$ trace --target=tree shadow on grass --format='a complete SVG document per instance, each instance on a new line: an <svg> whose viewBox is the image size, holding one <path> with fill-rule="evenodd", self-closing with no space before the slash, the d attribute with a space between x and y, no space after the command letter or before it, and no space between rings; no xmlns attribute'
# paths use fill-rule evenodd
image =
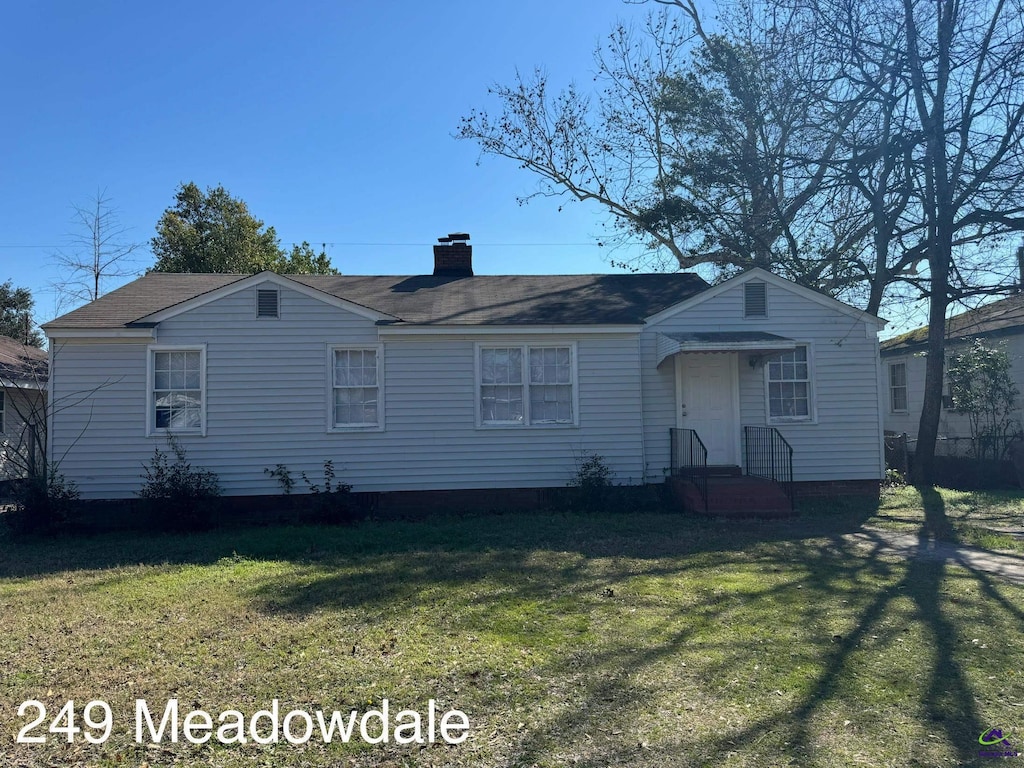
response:
<svg viewBox="0 0 1024 768"><path fill-rule="evenodd" d="M971 639L964 636L965 615L949 616L949 588L972 579L1005 625L1020 629L1022 612L999 592L986 574L951 575L945 562L918 557L895 563L880 550L866 551L843 539L847 527L815 518L798 537L784 524L732 531L726 526L690 530L690 539L614 541L594 531L580 537L563 535L507 548L327 556L293 581L270 580L249 592L255 605L275 614L304 615L316 610L414 609L429 603L432 592L466 593L445 605L444 615L421 619L440 623L457 637L494 630L495 643L529 646L537 633L550 632L555 648L531 673L548 687L533 699L539 714L522 729L509 728L502 698L485 699L505 743L501 748L509 764L647 765L702 764L739 751L760 764L829 764L828 746L844 736L829 730L837 712L868 711L870 697L857 686L913 686L910 700L884 703L880 716L907 718L911 732L941 734L939 742L965 764L977 760L977 736L989 726L976 704L979 692L966 665ZM624 622L645 615L647 639L582 646L568 638L561 647L558 621L509 631L509 606L542 605L547 615L576 614L592 622L614 609ZM774 675L785 682L790 671L797 668L814 670L807 680L779 692L779 704L741 724L702 723L699 707L710 700L711 718L739 707L745 696L743 676L774 660ZM872 681L865 653L895 654L909 631L920 636L926 652ZM939 493L923 490L924 519L919 532L921 549L952 534ZM648 720L673 719L656 712L677 707L689 696L699 710L675 723L680 735L645 745ZM642 585L687 579L693 590L679 605ZM881 745L883 755L927 762L935 755L915 752L915 744ZM728 586L740 574L765 574L756 587ZM679 664L689 670L676 680L657 677ZM810 635L792 643L797 652L787 649L786 632ZM866 726L884 739L884 722Z"/></svg>
<svg viewBox="0 0 1024 768"><path fill-rule="evenodd" d="M774 714L715 740L712 747L724 752L739 744L764 741L766 736L779 748L784 744L788 759L799 765L816 765L820 756L819 737L811 725L855 678L853 656L870 640L893 640L893 634L883 635L884 619L896 600L909 599L913 606L913 618L923 629L933 651L932 657L913 660L929 678L921 701L907 702L908 707L919 710L927 720L927 729L944 731L946 743L956 750L960 760L969 763L977 759L977 738L987 726L975 704L978 691L972 688L965 673L963 658L966 640L943 608L943 587L949 576L945 562L915 556L907 561L904 576L897 582L875 593L860 611L854 628L829 647L823 646L822 670L807 693L793 710ZM947 537L951 534L940 495L928 488L922 492L927 517L920 531L922 548L927 547L933 536ZM995 590L986 574L973 573L984 592L992 597ZM1000 596L1001 607L1019 623L1022 612ZM819 585L826 595L829 591L827 580ZM879 555L876 551L867 557L872 561ZM912 752L906 755L908 761L915 760Z"/></svg>
<svg viewBox="0 0 1024 768"><path fill-rule="evenodd" d="M351 556L403 554L416 551L457 553L487 550L540 548L576 552L588 557L616 556L646 558L693 552L730 552L760 542L801 539L855 531L877 512L878 503L869 499L840 505L835 509L820 506L798 518L776 521L724 521L676 513L600 514L537 512L467 516L439 516L421 521L364 521L351 526L277 526L217 529L197 534L136 533L130 532L38 538L13 539L0 528L0 578L20 578L75 571L138 566L208 565L232 557L320 564L343 561Z"/></svg>
<svg viewBox="0 0 1024 768"><path fill-rule="evenodd" d="M432 520L421 523L374 523L339 529L289 528L216 531L199 537L163 536L151 540L128 536L90 539L82 552L72 542L40 563L0 561L0 576L126 564L214 563L225 557L289 561L293 567L247 585L243 593L262 613L298 622L313 614L360 614L385 626L399 613L456 645L472 634L489 634L492 643L514 655L541 649L517 682L534 716L511 713L506 690L479 693L477 714L484 714L499 756L506 764L650 765L716 764L725 755L740 752L756 765L829 763L820 746L836 710L863 708L864 649L892 652L909 624L926 638L929 653L899 673L925 675L917 697L904 708L967 763L977 758L977 736L986 728L964 660L964 618L950 616L946 602L951 576L944 563L919 559L901 562L855 547L842 536L856 530L877 510L869 505L861 509L821 510L792 521L763 523L711 521L672 515L520 515ZM1019 630L1023 613L985 575L974 574L989 611ZM920 532L922 546L951 531L939 493L921 491L925 517ZM782 692L753 717L719 721L741 707L745 696L774 697L773 685ZM475 673L456 658L436 674L468 677ZM495 680L507 658L468 662L493 664ZM574 639L575 625L590 624L585 640ZM645 621L642 636L627 631L634 621ZM914 762L913 743L899 757ZM809 670L804 678L790 678L799 669Z"/></svg>

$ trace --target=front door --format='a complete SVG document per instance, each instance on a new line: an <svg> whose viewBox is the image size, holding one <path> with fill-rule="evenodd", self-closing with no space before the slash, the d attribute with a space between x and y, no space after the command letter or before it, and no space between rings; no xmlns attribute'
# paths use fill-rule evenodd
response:
<svg viewBox="0 0 1024 768"><path fill-rule="evenodd" d="M677 354L677 375L680 385L678 394L679 422L681 427L695 430L708 449L708 465L738 465L738 417L736 410L737 354Z"/></svg>

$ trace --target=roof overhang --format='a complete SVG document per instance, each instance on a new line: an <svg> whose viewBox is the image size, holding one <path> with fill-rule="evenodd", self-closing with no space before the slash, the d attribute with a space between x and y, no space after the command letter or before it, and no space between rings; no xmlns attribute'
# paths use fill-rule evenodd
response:
<svg viewBox="0 0 1024 768"><path fill-rule="evenodd" d="M670 356L682 353L711 353L753 351L763 353L788 351L796 348L795 340L764 332L700 332L678 333L657 333L658 366Z"/></svg>
<svg viewBox="0 0 1024 768"><path fill-rule="evenodd" d="M48 338L52 340L75 339L128 340L151 340L156 338L156 329L151 325L141 325L137 326L125 326L114 328L64 328L49 326L44 329Z"/></svg>
<svg viewBox="0 0 1024 768"><path fill-rule="evenodd" d="M221 287L137 319L133 324L156 324L248 288L266 283L271 283L292 290L329 305L334 306L373 321L398 319L393 316L325 292L271 271L264 271L253 275L245 277Z"/></svg>
<svg viewBox="0 0 1024 768"><path fill-rule="evenodd" d="M864 321L872 334L884 328L888 321L781 277L758 267L753 267L747 271L709 288L696 295L645 319L647 325L652 326L714 298L735 287L755 279L773 284L787 291L803 297L813 302L839 312L857 320Z"/></svg>
<svg viewBox="0 0 1024 768"><path fill-rule="evenodd" d="M377 323L378 333L382 336L417 335L501 335L505 336L522 335L637 334L643 329L643 325L519 325L509 324L467 325L413 324L403 323L385 324Z"/></svg>

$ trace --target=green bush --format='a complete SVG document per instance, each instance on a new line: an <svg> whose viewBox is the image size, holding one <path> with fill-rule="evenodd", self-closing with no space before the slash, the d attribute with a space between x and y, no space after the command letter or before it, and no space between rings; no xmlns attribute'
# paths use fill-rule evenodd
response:
<svg viewBox="0 0 1024 768"><path fill-rule="evenodd" d="M337 481L333 461L329 459L323 462L324 481L322 486L311 481L304 471L300 475L307 486L310 496L310 507L311 521L326 524L344 524L353 520L355 510L351 494L352 486L347 483Z"/></svg>
<svg viewBox="0 0 1024 768"><path fill-rule="evenodd" d="M897 469L888 468L890 469L886 469L884 480L882 484L884 488L899 488L907 485L906 480L902 472Z"/></svg>
<svg viewBox="0 0 1024 768"><path fill-rule="evenodd" d="M572 505L584 511L604 511L611 505L614 487L612 481L613 473L603 457L595 453L587 453L582 455L578 462L577 472L569 482L569 487L574 489Z"/></svg>
<svg viewBox="0 0 1024 768"><path fill-rule="evenodd" d="M60 531L68 526L74 509L79 500L79 492L75 483L67 479L52 467L46 474L28 478L19 482L16 486L14 505L3 516L5 523L15 534L50 534Z"/></svg>
<svg viewBox="0 0 1024 768"><path fill-rule="evenodd" d="M155 525L163 529L182 531L207 529L211 526L217 498L222 494L218 476L209 469L194 469L187 458L186 451L174 437L168 437L168 445L174 458L172 462L166 453L157 448L149 464L143 464L145 481L138 495L147 502Z"/></svg>

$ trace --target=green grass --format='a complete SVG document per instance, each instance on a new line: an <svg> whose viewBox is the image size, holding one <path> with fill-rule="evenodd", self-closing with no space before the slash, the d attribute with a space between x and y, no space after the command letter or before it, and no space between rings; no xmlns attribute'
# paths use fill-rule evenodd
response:
<svg viewBox="0 0 1024 768"><path fill-rule="evenodd" d="M989 726L1002 725L1019 738L1024 732L1024 589L941 563L873 557L842 538L864 524L916 529L1020 518L1021 497L902 491L886 495L881 504L823 505L792 521L723 523L674 515L511 515L368 523L348 528L278 528L223 530L192 536L120 534L44 542L0 541L0 764L30 766L324 766L884 766L982 764L977 737ZM468 713L472 736L460 746L333 745L137 746L129 732L136 698L160 705L171 697L214 713L233 708L251 714L277 697L287 709L365 709L387 697L392 707L425 709L428 698ZM18 703L34 697L48 704L104 698L116 712L116 733L105 744L16 745Z"/></svg>
<svg viewBox="0 0 1024 768"><path fill-rule="evenodd" d="M993 550L1024 553L1024 539L1010 535L1009 530L1024 531L1024 503L1020 493L1003 491L981 492L958 491L938 488L921 491L913 487L889 489L883 498L876 523L881 528L913 532L924 530L937 537L956 543Z"/></svg>

